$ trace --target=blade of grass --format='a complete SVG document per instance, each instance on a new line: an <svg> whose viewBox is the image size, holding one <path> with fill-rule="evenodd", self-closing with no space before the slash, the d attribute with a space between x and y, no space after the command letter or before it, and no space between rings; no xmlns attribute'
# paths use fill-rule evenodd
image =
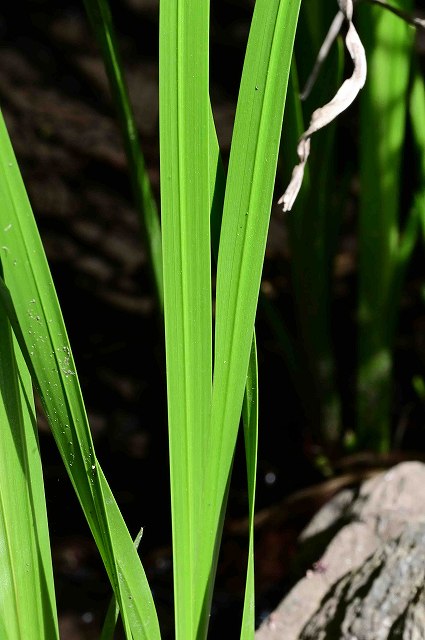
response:
<svg viewBox="0 0 425 640"><path fill-rule="evenodd" d="M413 37L412 30L396 16L377 6L359 6L362 39L365 44L369 68L369 78L361 97L360 178L359 261L358 359L357 406L357 433L359 446L387 452L390 444L392 358L394 317L400 300L393 297L394 271L397 265L399 246L400 175L406 117L408 80ZM412 7L408 1L403 8Z"/></svg>
<svg viewBox="0 0 425 640"><path fill-rule="evenodd" d="M409 112L416 153L413 159L409 157L409 164L417 164L417 187L412 199L412 203L407 215L404 227L401 233L393 279L392 290L392 299L398 302L401 298L403 285L409 262L415 248L421 229L423 238L425 237L425 109L425 85L422 73L416 60L412 66L412 86L410 91ZM398 317L397 309L395 309L392 318L392 326L390 330L394 335ZM397 445L393 438L392 442L393 446Z"/></svg>
<svg viewBox="0 0 425 640"><path fill-rule="evenodd" d="M6 285L0 280L0 293L14 331L37 389L62 458L97 544L120 606L127 637L152 639L159 637L158 621L147 580L127 529L96 457L70 346L51 277L31 209L4 122L1 117L0 123L0 195L3 204L0 214L2 234L2 260Z"/></svg>
<svg viewBox="0 0 425 640"><path fill-rule="evenodd" d="M258 369L255 335L252 344L242 413L247 466L248 495L249 505L249 537L248 560L241 634L241 640L253 640L255 633L255 593L254 570L254 519L258 444Z"/></svg>
<svg viewBox="0 0 425 640"><path fill-rule="evenodd" d="M133 149L135 142L134 137L130 135L134 128L134 118L132 114L127 90L125 85L123 72L115 37L110 13L106 3L101 0L86 0L85 4L88 11L90 20L96 31L98 39L101 44L102 51L113 94L117 102L120 112L126 116L121 116L121 125L124 129L124 136L130 139L131 145L127 142L126 146L129 165L136 165L132 174L138 176L137 159L137 152ZM210 113L210 183L212 188L211 199L211 226L213 250L217 256L225 183L224 172L220 157L217 138L212 113ZM250 455L249 472L249 485L251 510L253 514L255 486L255 469L252 458L252 451L247 450L247 455ZM248 379L257 379L256 360L251 358ZM110 607L108 618L109 622L105 626L105 633L110 633L114 625L113 620L113 611ZM250 532L250 562L253 566L253 528ZM254 601L253 583L249 579L250 590L247 589L247 599Z"/></svg>
<svg viewBox="0 0 425 640"><path fill-rule="evenodd" d="M132 134L135 130L134 122L127 89L124 80L124 75L115 37L111 16L106 3L101 0L86 0L85 5L101 46L103 56L112 91L121 114L121 126L124 130L124 136L127 140L126 148L129 166L133 168L133 176L141 175L142 164L138 161L138 150L133 148L137 141ZM217 138L212 114L210 111L210 138L209 153L210 157L211 213L211 228L213 251L217 257L225 184L225 178L223 166L221 162ZM116 613L111 605L106 618L103 633L105 638L110 636L116 623ZM249 475L250 498L253 511L255 487L255 470L252 461L249 468L254 475L254 479ZM250 589L246 590L246 600L254 601L253 582L249 580ZM249 554L251 566L253 565L253 528L250 532L250 550ZM251 359L248 378L256 378L256 367L252 372L250 367L256 365L256 361ZM152 241L157 247L156 236L157 232L155 224L153 229L154 237ZM158 292L162 292L162 283L157 288ZM155 274L160 272L155 268Z"/></svg>
<svg viewBox="0 0 425 640"><path fill-rule="evenodd" d="M36 428L31 379L16 342L12 336L9 322L3 309L0 305L0 422L1 426L0 453L0 613L1 626L7 631L0 636L9 640L52 640L59 638L43 479Z"/></svg>
<svg viewBox="0 0 425 640"><path fill-rule="evenodd" d="M258 439L258 371L256 342L254 333L252 343L244 396L242 416L244 431L244 438L247 469L247 476L249 511L249 539L247 572L241 633L241 638L253 638L255 630L255 593L254 570L254 517L256 482ZM217 260L225 191L225 176L220 154L217 137L212 114L210 120L210 138L209 151L210 185L211 227L213 257ZM283 335L283 339L288 337L280 325L279 330Z"/></svg>
<svg viewBox="0 0 425 640"><path fill-rule="evenodd" d="M105 618L100 637L100 640L113 640L114 634L120 611L115 596L112 596ZM143 528L141 528L135 539L134 544L136 550L137 550L141 541L143 534Z"/></svg>
<svg viewBox="0 0 425 640"><path fill-rule="evenodd" d="M411 91L409 109L410 107L410 116L413 135L416 151L418 167L418 179L419 185L416 205L424 236L425 238L425 142L425 84L424 79L417 61L414 65L413 83Z"/></svg>
<svg viewBox="0 0 425 640"><path fill-rule="evenodd" d="M243 405L242 416L244 431L244 439L247 470L247 476L249 511L249 538L247 572L244 599L241 638L253 638L255 631L255 592L254 569L254 517L256 482L258 442L258 370L256 340L254 332L248 369ZM223 165L221 159L213 117L211 112L210 123L210 156L209 160L210 172L210 190L212 252L217 261L226 181Z"/></svg>
<svg viewBox="0 0 425 640"><path fill-rule="evenodd" d="M160 121L161 199L164 270L164 302L170 454L176 639L197 638L199 616L204 592L199 586L198 566L203 553L204 541L200 535L202 515L201 508L204 499L202 479L208 453L205 446L210 420L212 374L211 281L210 246L209 108L208 63L209 31L209 2L205 0L163 0L160 5Z"/></svg>
<svg viewBox="0 0 425 640"><path fill-rule="evenodd" d="M399 249L394 272L394 281L392 287L394 299L400 300L406 270L416 244L420 228L425 222L425 93L425 86L422 74L418 66L413 64L413 78L412 87L410 92L409 111L412 130L416 151L416 157L418 168L418 186L412 200L412 204L407 215L403 230L400 235ZM389 332L395 333L398 314L395 309L392 320L393 325Z"/></svg>
<svg viewBox="0 0 425 640"><path fill-rule="evenodd" d="M242 406L252 341L256 308L269 219L271 201L285 97L299 6L299 2L258 1L254 10L238 101L227 182L221 233L217 275L215 343L215 360L211 428L203 486L206 510L202 528L205 545L203 563L199 565L200 584L204 585L204 602L199 637L204 637L208 622L208 616L230 472Z"/></svg>
<svg viewBox="0 0 425 640"><path fill-rule="evenodd" d="M270 211L285 97L299 6L299 2L258 0L254 10L238 101L231 151L221 232L217 277L215 366L214 373L211 446L222 463L214 484L222 489L216 493L216 506L220 506L230 467L241 409L250 352Z"/></svg>
<svg viewBox="0 0 425 640"><path fill-rule="evenodd" d="M107 0L83 0L90 23L100 46L106 71L109 81L112 95L118 115L130 172L133 191L140 216L140 220L144 238L146 243L154 280L158 301L162 310L163 304L163 284L161 230L157 208L146 169L143 154L141 150L138 133L133 111L130 102L109 5Z"/></svg>

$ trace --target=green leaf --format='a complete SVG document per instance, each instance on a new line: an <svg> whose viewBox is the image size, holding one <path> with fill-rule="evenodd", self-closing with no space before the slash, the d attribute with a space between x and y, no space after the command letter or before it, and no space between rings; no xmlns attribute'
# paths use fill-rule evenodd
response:
<svg viewBox="0 0 425 640"><path fill-rule="evenodd" d="M248 486L249 514L249 540L247 573L241 634L241 638L253 638L255 630L255 594L254 571L254 515L258 441L258 375L256 342L254 334L251 349L251 355L248 368L242 415L244 430L244 436ZM225 176L220 154L216 132L213 118L211 113L210 124L210 189L212 248L214 258L217 259L223 207L225 190Z"/></svg>
<svg viewBox="0 0 425 640"><path fill-rule="evenodd" d="M0 296L39 394L62 458L97 544L119 604L127 637L152 639L159 637L158 621L147 580L129 534L95 454L75 366L52 280L31 209L2 117L0 123L0 196L2 203L0 214L0 228L2 232L2 259L5 280L0 280Z"/></svg>
<svg viewBox="0 0 425 640"><path fill-rule="evenodd" d="M409 110L413 137L416 149L416 157L408 159L409 165L417 164L418 184L413 196L411 205L403 228L401 232L396 263L394 269L391 298L395 301L401 299L403 285L407 268L418 239L419 233L422 227L422 235L425 235L425 129L425 85L422 73L416 61L412 66L413 77L410 98Z"/></svg>
<svg viewBox="0 0 425 640"><path fill-rule="evenodd" d="M409 216L403 239L401 246L401 254L400 258L402 262L406 262L410 256L416 239L410 230L412 223L409 224L410 219L418 217L421 223L423 234L425 238L425 124L425 84L422 72L417 61L414 66L413 83L410 98L410 116L418 163L419 166L418 173L419 182L418 191L414 199L413 208L416 213L412 212Z"/></svg>
<svg viewBox="0 0 425 640"><path fill-rule="evenodd" d="M18 346L12 335L9 322L3 309L0 305L0 421L1 427L0 454L0 628L4 629L0 637L10 640L52 640L59 637L43 480L36 426L31 380Z"/></svg>
<svg viewBox="0 0 425 640"><path fill-rule="evenodd" d="M212 460L220 460L220 465L208 467L204 489L212 498L214 506L212 513L213 528L217 530L229 475L241 411L250 354L256 309L267 235L283 113L299 6L299 2L272 0L257 0L250 32L239 95L232 143L221 232L217 277L215 342L215 358L210 449Z"/></svg>
<svg viewBox="0 0 425 640"><path fill-rule="evenodd" d="M143 155L141 149L133 110L131 106L114 28L108 2L107 0L84 0L86 11L100 47L112 94L118 114L131 177L133 190L140 215L140 220L144 238L146 243L159 304L163 307L163 285L161 231L158 213Z"/></svg>
<svg viewBox="0 0 425 640"><path fill-rule="evenodd" d="M255 335L252 344L242 413L244 430L244 434L247 468L249 511L249 537L248 560L243 615L241 631L241 640L253 640L255 633L255 593L254 570L254 518L257 465L258 439L258 369Z"/></svg>
<svg viewBox="0 0 425 640"><path fill-rule="evenodd" d="M393 341L400 300L393 289L395 272L397 268L400 237L400 183L407 108L408 85L413 41L412 29L398 17L377 6L361 6L358 15L362 18L360 34L365 46L368 63L368 79L361 94L360 176L359 256L358 365L357 400L357 427L359 446L372 448L379 451L387 451L390 445L392 364ZM404 8L411 6L411 2L404 2Z"/></svg>
<svg viewBox="0 0 425 640"><path fill-rule="evenodd" d="M110 603L108 607L104 622L101 633L100 640L113 640L114 635L117 622L119 614L119 607L116 600L115 596L112 596ZM138 549L143 533L143 528L141 528L135 539L134 544L136 550Z"/></svg>
<svg viewBox="0 0 425 640"><path fill-rule="evenodd" d="M203 480L205 513L202 521L203 555L198 567L199 584L204 595L204 604L200 626L199 638L204 637L208 622L208 617L231 468L246 382L269 218L286 90L298 13L299 2L257 1L255 8L249 38L237 108L221 228L217 276L214 374L211 427L207 448L208 453Z"/></svg>
<svg viewBox="0 0 425 640"><path fill-rule="evenodd" d="M209 2L204 0L163 0L160 5L160 144L161 166L161 207L164 265L164 302L170 454L176 633L177 638L185 639L197 637L203 592L199 585L198 566L203 553L204 541L200 535L204 500L202 480L208 453L205 446L210 424L212 365L210 222L209 136L210 117L208 75L209 23Z"/></svg>

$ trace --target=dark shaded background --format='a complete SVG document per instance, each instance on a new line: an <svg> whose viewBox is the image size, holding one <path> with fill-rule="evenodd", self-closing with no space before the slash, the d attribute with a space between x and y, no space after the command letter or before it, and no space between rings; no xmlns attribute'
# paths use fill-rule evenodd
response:
<svg viewBox="0 0 425 640"><path fill-rule="evenodd" d="M154 594L165 638L172 636L172 590L165 379L162 334L126 170L126 162L98 51L78 1L25 0L3 6L0 13L0 101L44 242L70 336L92 428L97 454L132 535L144 526L141 554ZM265 615L294 579L289 569L298 532L320 503L340 485L356 482L369 470L405 455L400 453L387 460L371 456L335 460L338 482L317 485L323 478L314 464L318 451L312 444L300 404L286 370L279 344L261 310L257 321L261 401L257 547L256 556L258 615ZM40 429L62 638L68 640L96 638L111 594L100 560L42 415ZM112 6L149 173L157 196L159 185L157 77L157 0L116 0ZM417 251L405 290L397 348L394 423L401 432L400 449L414 449L417 458L423 436L424 410L410 387L412 375L424 373L423 255ZM212 3L211 90L217 127L225 159L228 153L235 105L252 3L242 0L223 0ZM242 450L239 446L213 612L211 637L236 637L239 628L247 545L245 475ZM355 207L358 188L355 170L344 217L343 234L335 264L335 340L339 350L340 385L348 406L347 428L353 427L349 404L353 402L356 262ZM294 324L289 278L289 255L285 217L274 209L264 272L263 293L290 327ZM340 162L356 162L344 153L356 114L355 107L340 123Z"/></svg>

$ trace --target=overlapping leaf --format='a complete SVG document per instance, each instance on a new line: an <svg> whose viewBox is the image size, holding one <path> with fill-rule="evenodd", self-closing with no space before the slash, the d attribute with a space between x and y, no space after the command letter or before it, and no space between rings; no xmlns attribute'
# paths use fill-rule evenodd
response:
<svg viewBox="0 0 425 640"><path fill-rule="evenodd" d="M58 639L58 628L43 479L35 420L31 380L17 343L13 338L9 322L3 307L0 306L0 549L0 629L5 629L0 636L9 640L39 640L43 638Z"/></svg>
<svg viewBox="0 0 425 640"><path fill-rule="evenodd" d="M1 300L6 309L21 349L38 391L64 463L95 539L119 603L127 638L158 638L159 630L155 609L145 575L130 536L95 455L74 362L53 284L31 209L4 123L2 118L0 124L0 195L2 202L0 217L4 280L0 283Z"/></svg>
<svg viewBox="0 0 425 640"><path fill-rule="evenodd" d="M183 639L197 637L204 594L199 581L199 566L204 550L204 541L201 535L202 507L207 498L203 492L202 478L209 454L206 444L210 421L212 372L212 331L209 150L209 88L208 84L209 0L163 0L160 5L160 141L161 163L161 206L164 270L164 308L167 363L168 416L169 426L171 490L173 523L173 543L176 637Z"/></svg>

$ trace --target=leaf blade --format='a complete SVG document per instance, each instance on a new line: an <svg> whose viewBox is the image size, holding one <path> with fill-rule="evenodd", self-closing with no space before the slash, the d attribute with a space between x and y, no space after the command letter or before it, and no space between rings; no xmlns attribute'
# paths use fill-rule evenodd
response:
<svg viewBox="0 0 425 640"><path fill-rule="evenodd" d="M134 113L131 105L109 5L107 0L83 0L87 15L100 47L105 68L109 81L111 92L118 114L135 198L144 239L146 244L155 287L159 304L162 310L163 304L163 281L161 231L158 212L140 144Z"/></svg>
<svg viewBox="0 0 425 640"><path fill-rule="evenodd" d="M203 541L199 536L201 517L203 467L205 463L205 440L210 420L212 361L209 171L209 108L208 75L209 2L205 0L164 0L160 5L160 131L162 232L164 265L164 304L167 374L167 384L172 510L176 638L195 638L198 631L203 592L198 587L197 563L203 552Z"/></svg>
<svg viewBox="0 0 425 640"><path fill-rule="evenodd" d="M240 372L247 372L267 233L286 89L288 81L299 3L276 0L256 3L248 44L237 108L226 189L218 265L217 281L215 362L212 413L212 420L215 443L211 445L221 451L216 456L222 460L218 476L213 479L217 497L215 518L219 512L230 467L242 403L245 381Z"/></svg>
<svg viewBox="0 0 425 640"><path fill-rule="evenodd" d="M43 479L35 420L35 415L30 377L16 342L13 338L8 318L0 306L0 423L3 427L0 442L0 553L0 616L9 640L59 638L52 567Z"/></svg>
<svg viewBox="0 0 425 640"><path fill-rule="evenodd" d="M0 196L2 200L1 225L3 232L3 260L5 283L0 279L0 298L5 308L24 357L38 391L63 461L95 539L119 603L127 636L131 638L131 628L137 638L159 638L159 628L156 613L147 580L127 529L96 457L73 358L52 280L28 199L9 139L3 118L0 117Z"/></svg>
<svg viewBox="0 0 425 640"><path fill-rule="evenodd" d="M256 340L254 335L252 343L242 415L243 417L244 437L247 469L249 514L249 541L246 583L241 630L241 640L253 640L255 633L255 593L254 570L254 522L258 443L258 369Z"/></svg>

